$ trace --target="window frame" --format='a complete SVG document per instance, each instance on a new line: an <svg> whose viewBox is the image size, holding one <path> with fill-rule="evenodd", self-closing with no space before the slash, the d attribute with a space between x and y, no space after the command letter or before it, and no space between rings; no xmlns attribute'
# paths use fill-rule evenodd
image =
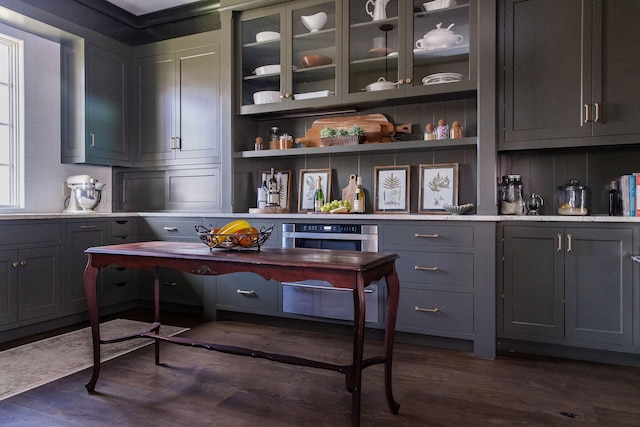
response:
<svg viewBox="0 0 640 427"><path fill-rule="evenodd" d="M24 41L0 32L0 43L8 47L9 52L8 69L9 82L5 85L9 87L9 124L9 144L8 148L9 170L9 188L2 188L0 191L8 191L8 198L6 193L0 199L9 199L7 204L0 203L0 209L25 208L25 194L24 159L25 155L24 130Z"/></svg>

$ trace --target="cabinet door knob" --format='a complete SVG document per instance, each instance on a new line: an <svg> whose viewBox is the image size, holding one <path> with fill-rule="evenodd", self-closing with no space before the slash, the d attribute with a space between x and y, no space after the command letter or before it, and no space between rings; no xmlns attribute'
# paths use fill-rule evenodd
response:
<svg viewBox="0 0 640 427"><path fill-rule="evenodd" d="M25 260L21 261L20 262L20 266L25 266L27 265L27 261Z"/></svg>
<svg viewBox="0 0 640 427"><path fill-rule="evenodd" d="M408 84L409 84L413 81L412 80L411 78L407 78L406 80L405 78L405 83Z"/></svg>
<svg viewBox="0 0 640 427"><path fill-rule="evenodd" d="M19 267L19 262L17 261L13 261L11 264L11 266L15 268Z"/></svg>

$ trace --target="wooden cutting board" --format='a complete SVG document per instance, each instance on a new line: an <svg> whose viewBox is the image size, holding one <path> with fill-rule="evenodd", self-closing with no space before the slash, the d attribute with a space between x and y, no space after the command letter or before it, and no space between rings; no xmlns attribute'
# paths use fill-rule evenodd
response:
<svg viewBox="0 0 640 427"><path fill-rule="evenodd" d="M304 138L299 138L295 141L304 143L308 147L323 146L320 136L320 131L326 127L349 130L352 126L356 125L364 129L366 136L365 143L391 142L396 132L411 132L411 126L410 124L397 127L390 123L383 114L366 114L368 115L348 116L329 118L316 119L308 130Z"/></svg>
<svg viewBox="0 0 640 427"><path fill-rule="evenodd" d="M345 187L343 188L342 193L342 200L348 200L353 208L353 203L357 186L356 181L356 174L351 174L349 180L349 184Z"/></svg>

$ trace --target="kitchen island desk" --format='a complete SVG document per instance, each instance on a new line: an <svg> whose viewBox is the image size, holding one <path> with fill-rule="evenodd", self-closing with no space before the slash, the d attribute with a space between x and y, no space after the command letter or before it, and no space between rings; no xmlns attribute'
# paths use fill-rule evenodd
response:
<svg viewBox="0 0 640 427"><path fill-rule="evenodd" d="M141 337L155 339L156 363L159 364L159 341L163 341L239 355L263 358L290 364L333 370L344 374L347 389L352 393L352 424L357 427L360 423L361 383L363 369L374 364L384 364L386 398L392 413L397 413L399 406L394 400L392 392L392 357L399 291L399 282L395 267L396 254L335 250L296 248L264 248L248 251L211 250L200 243L166 242L157 241L94 247L87 249L88 260L84 275L84 285L90 319L93 349L93 367L92 376L86 387L89 392L94 392L100 369L100 345ZM237 272L253 272L267 279L300 281L309 279L326 280L335 287L352 289L354 305L354 327L352 360L350 365L338 365L287 355L268 353L239 347L203 342L180 337L171 337L160 335L159 282L158 270L163 267L201 275L219 275ZM121 337L102 340L100 336L96 286L96 278L99 270L112 264L133 269L154 269L154 322L148 329ZM386 278L388 294L384 355L363 360L365 313L365 287L373 281Z"/></svg>

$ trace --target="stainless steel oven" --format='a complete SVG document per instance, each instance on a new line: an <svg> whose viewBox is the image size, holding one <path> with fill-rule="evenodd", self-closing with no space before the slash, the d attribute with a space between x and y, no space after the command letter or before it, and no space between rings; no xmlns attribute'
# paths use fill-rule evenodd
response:
<svg viewBox="0 0 640 427"><path fill-rule="evenodd" d="M282 230L282 239L283 247L290 248L298 247L307 248L378 252L378 225L284 223ZM353 295L351 289L335 288L328 282L315 280L308 280L299 282L282 282L282 302L283 312L318 317L346 320L353 320ZM366 313L365 322L379 322L379 283L372 283L365 290Z"/></svg>

